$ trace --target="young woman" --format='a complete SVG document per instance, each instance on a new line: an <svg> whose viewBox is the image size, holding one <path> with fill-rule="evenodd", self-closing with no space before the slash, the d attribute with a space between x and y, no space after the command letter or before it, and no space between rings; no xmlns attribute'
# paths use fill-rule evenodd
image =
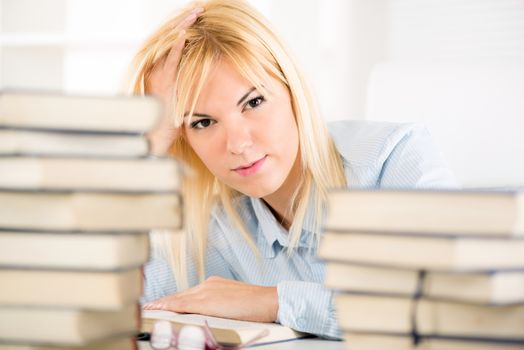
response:
<svg viewBox="0 0 524 350"><path fill-rule="evenodd" d="M155 94L164 101L167 110L161 124L149 134L153 152L160 155L169 154L185 161L192 170L184 186L186 231L180 251L166 235L157 235L152 259L145 269L145 285L144 308L203 314L236 319L282 323L297 330L327 337L340 337L331 292L323 288L324 264L315 255L319 241L327 191L332 188L405 188L450 187L455 185L454 178L435 149L426 130L416 125L344 121L332 124L329 132L320 116L311 93L286 48L261 15L241 0L211 0L186 11L164 24L146 43L136 57L137 67L133 86L135 94Z"/></svg>

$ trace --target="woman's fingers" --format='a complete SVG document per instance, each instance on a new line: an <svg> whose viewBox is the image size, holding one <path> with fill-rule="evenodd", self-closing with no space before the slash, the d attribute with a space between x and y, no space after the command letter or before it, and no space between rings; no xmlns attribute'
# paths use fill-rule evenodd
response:
<svg viewBox="0 0 524 350"><path fill-rule="evenodd" d="M189 11L189 12L181 22L176 25L173 31L177 36L173 44L166 57L161 58L158 62L156 62L150 74L150 78L152 85L156 85L156 80L162 77L167 77L174 78L185 42L185 31L195 22L198 17L204 10L203 8L196 8Z"/></svg>
<svg viewBox="0 0 524 350"><path fill-rule="evenodd" d="M182 51L184 47L185 41L185 34L186 34L185 30L181 30L178 36L163 63L163 75L170 77L174 77L181 57Z"/></svg>
<svg viewBox="0 0 524 350"><path fill-rule="evenodd" d="M178 67L185 41L185 30L182 30L179 34L167 56L155 63L148 78L147 87L148 92L162 96L164 100L167 98L166 94L171 96L171 91L173 87L174 81Z"/></svg>
<svg viewBox="0 0 524 350"><path fill-rule="evenodd" d="M186 16L183 17L182 21L177 23L174 28L174 32L176 32L187 29L189 27L195 22L198 17L205 10L202 8L196 8L189 11Z"/></svg>
<svg viewBox="0 0 524 350"><path fill-rule="evenodd" d="M165 310L179 312L185 312L184 304L187 304L187 300L177 294L175 294L147 303L142 306L144 310Z"/></svg>

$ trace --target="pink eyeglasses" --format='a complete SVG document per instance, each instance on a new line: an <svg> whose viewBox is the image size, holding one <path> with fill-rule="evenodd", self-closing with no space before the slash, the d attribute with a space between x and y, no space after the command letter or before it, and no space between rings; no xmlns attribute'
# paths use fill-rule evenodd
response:
<svg viewBox="0 0 524 350"><path fill-rule="evenodd" d="M237 350L251 345L269 334L269 330L264 330L248 341L242 344L233 346L222 345L217 342L207 322L202 326L187 325L181 328L178 332L174 329L169 321L161 320L155 323L151 334L150 341L151 348L155 350L182 350L186 349L219 350Z"/></svg>

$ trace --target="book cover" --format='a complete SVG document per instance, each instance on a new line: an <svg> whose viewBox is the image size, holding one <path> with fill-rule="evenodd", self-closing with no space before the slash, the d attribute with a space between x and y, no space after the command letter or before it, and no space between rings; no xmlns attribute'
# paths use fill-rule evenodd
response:
<svg viewBox="0 0 524 350"><path fill-rule="evenodd" d="M0 157L0 188L28 190L74 190L80 191L93 190L102 191L153 192L158 191L175 192L180 189L180 173L178 164L175 160L166 158L148 158L132 159L120 158L106 159L102 158L54 157L44 156L40 157Z"/></svg>
<svg viewBox="0 0 524 350"><path fill-rule="evenodd" d="M475 341L464 339L451 339L443 337L420 337L418 343L415 343L412 337L395 335L366 333L345 332L344 335L348 350L376 350L380 349L397 350L524 350L524 343L497 341Z"/></svg>
<svg viewBox="0 0 524 350"><path fill-rule="evenodd" d="M18 156L22 155L41 156L62 156L105 157L105 158L120 157L144 157L148 154L149 146L147 139L140 134L118 133L113 134L109 133L77 132L42 130L26 128L8 128L0 126L0 156Z"/></svg>
<svg viewBox="0 0 524 350"><path fill-rule="evenodd" d="M23 127L55 130L96 131L142 133L154 127L161 115L161 103L153 97L133 96L76 96L48 92L26 91L2 91L0 95L0 125L8 127Z"/></svg>
<svg viewBox="0 0 524 350"><path fill-rule="evenodd" d="M136 304L130 304L117 311L98 311L78 309L56 308L0 306L0 340L5 343L26 343L71 346L83 346L95 341L99 341L118 336L130 336L137 333L137 324L136 324L138 308Z"/></svg>
<svg viewBox="0 0 524 350"><path fill-rule="evenodd" d="M412 297L418 294L433 299L496 305L524 303L524 271L507 271L503 270L484 272L456 272L420 271L409 269L397 269L386 267L369 266L334 262L328 262L326 268L325 284L327 288L348 292L370 294L381 294L397 296Z"/></svg>
<svg viewBox="0 0 524 350"><path fill-rule="evenodd" d="M76 232L59 233L47 232L17 231L18 232L0 230L0 268L8 268L45 269L64 270L105 271L121 270L139 266L147 262L149 255L149 236L147 232L133 233L116 233L100 232L96 233Z"/></svg>
<svg viewBox="0 0 524 350"><path fill-rule="evenodd" d="M56 346L41 344L27 344L21 343L13 344L0 343L0 350L137 350L137 344L133 337L126 336L122 337L115 337L105 340L99 341L95 341L83 346Z"/></svg>
<svg viewBox="0 0 524 350"><path fill-rule="evenodd" d="M0 290L0 305L13 305L66 308L77 308L95 310L118 310L131 303L136 302L140 299L142 274L138 267L120 271L100 271L70 270L66 268L62 270L28 269L4 268L0 269L0 279L2 286Z"/></svg>
<svg viewBox="0 0 524 350"><path fill-rule="evenodd" d="M524 269L524 239L493 239L472 238L413 235L373 234L361 232L344 233L327 231L322 237L319 249L319 256L327 260L365 264L387 267L447 271L487 271L497 269Z"/></svg>
<svg viewBox="0 0 524 350"><path fill-rule="evenodd" d="M47 230L68 231L81 230L104 231L148 231L152 229L176 229L182 226L181 207L179 195L170 193L99 192L64 191L57 190L39 191L9 190L0 188L0 229L29 230Z"/></svg>
<svg viewBox="0 0 524 350"><path fill-rule="evenodd" d="M415 332L423 336L439 336L451 338L465 338L473 340L490 339L504 341L524 342L524 305L500 306L490 306L432 300L425 298L415 300L408 298L373 295L364 295L341 293L335 297L339 324L342 329L355 332L367 332L409 335Z"/></svg>
<svg viewBox="0 0 524 350"><path fill-rule="evenodd" d="M524 235L524 196L522 191L475 191L471 190L443 191L435 191L407 190L403 191L385 190L376 190L372 191L358 190L344 191L340 190L329 193L328 202L328 213L325 226L328 230L337 231L380 232L427 234L510 237Z"/></svg>

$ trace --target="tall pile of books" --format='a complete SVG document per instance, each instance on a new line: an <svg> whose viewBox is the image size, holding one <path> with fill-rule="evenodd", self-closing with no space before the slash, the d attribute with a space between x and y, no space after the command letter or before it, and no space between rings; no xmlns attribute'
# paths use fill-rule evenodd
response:
<svg viewBox="0 0 524 350"><path fill-rule="evenodd" d="M53 94L4 92L0 94L0 349L54 349L134 349L133 337L139 330L140 310L138 302L142 292L141 267L149 257L148 232L153 229L177 229L181 224L181 210L179 192L180 175L175 160L148 158L148 141L141 135L155 125L160 115L160 107L156 100L139 97L76 97Z"/></svg>
<svg viewBox="0 0 524 350"><path fill-rule="evenodd" d="M318 254L327 261L325 285L337 291L335 296L339 325L344 332L348 350L386 349L393 350L421 349L474 350L507 350L524 349L524 193L517 191L496 192L480 191L337 191L330 193L328 215Z"/></svg>

